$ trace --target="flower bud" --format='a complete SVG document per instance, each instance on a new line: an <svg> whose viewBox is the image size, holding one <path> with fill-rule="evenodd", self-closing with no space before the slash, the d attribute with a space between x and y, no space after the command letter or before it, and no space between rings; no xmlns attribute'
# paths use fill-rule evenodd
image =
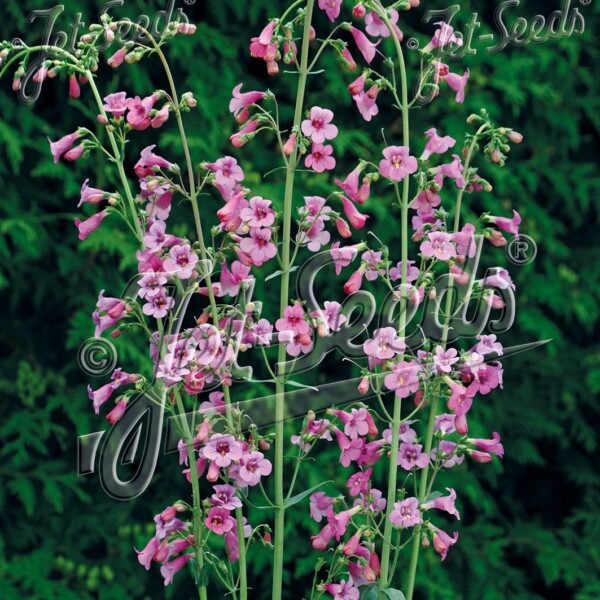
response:
<svg viewBox="0 0 600 600"><path fill-rule="evenodd" d="M369 378L365 376L361 380L357 388L360 394L366 394L369 390Z"/></svg>
<svg viewBox="0 0 600 600"><path fill-rule="evenodd" d="M518 132L514 131L510 132L512 133L509 133L508 137L510 141L516 144L520 144L523 140L523 135Z"/></svg>
<svg viewBox="0 0 600 600"><path fill-rule="evenodd" d="M359 3L354 6L352 10L352 15L357 19L361 19L365 16L366 12L366 10L363 4Z"/></svg>
<svg viewBox="0 0 600 600"><path fill-rule="evenodd" d="M310 26L309 33L309 40L310 42L314 42L316 39L316 32L313 26Z"/></svg>

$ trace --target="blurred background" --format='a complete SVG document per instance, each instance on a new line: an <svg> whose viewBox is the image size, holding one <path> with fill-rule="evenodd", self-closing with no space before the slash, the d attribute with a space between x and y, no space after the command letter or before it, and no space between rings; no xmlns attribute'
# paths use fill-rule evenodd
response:
<svg viewBox="0 0 600 600"><path fill-rule="evenodd" d="M505 22L577 6L586 21L585 34L486 52L487 42L453 68L472 70L464 105L456 105L446 89L439 100L411 114L414 143L421 148L423 132L431 126L462 140L467 116L485 106L497 122L524 133L524 143L514 148L504 170L477 161L495 191L469 196L467 211L509 215L515 207L524 218L520 230L536 240L539 252L533 264L509 267L517 287L517 314L515 326L502 338L505 346L552 338L550 345L505 360L505 388L482 399L470 414L473 434L501 433L506 452L505 460L488 465L464 464L439 483L456 488L463 520L456 526L461 538L442 565L433 550L422 551L417 599L600 599L600 480L598 442L600 374L599 313L600 290L598 137L600 132L599 3L529 0L507 6L502 18ZM0 205L0 401L0 598L36 600L194 598L188 574L177 575L175 585L165 590L157 568L147 573L138 563L132 546L141 548L153 532L152 516L187 491L174 455L162 456L153 483L139 499L123 503L106 496L95 476L77 477L77 437L109 426L93 413L85 385L100 386L105 380L92 380L78 368L77 348L94 333L91 318L99 289L117 296L135 269L135 245L115 218L81 244L73 224L82 181L89 176L95 188L116 187L111 171L101 158L54 166L45 137L56 139L82 125L94 128L95 111L87 88L79 101L69 100L66 80L48 81L35 105L22 105L11 92L9 75L0 87L0 178L3 195ZM228 111L231 89L243 80L247 89L272 89L278 94L283 122L290 122L294 76L267 79L263 62L248 57L248 40L288 5L284 0L203 1L187 4L176 2L199 28L195 37L175 40L167 50L180 91L192 90L199 108L185 118L195 162L232 154L239 159L255 192L281 204L283 174L276 171L263 180L260 175L278 166L273 139L261 138L237 152L227 142L235 125ZM333 108L341 133L335 144L339 175L351 171L359 156L379 160L382 126L390 144L400 139L400 119L382 97L382 114L369 125L359 118L345 86L354 78L326 54L323 63L328 72L310 79L307 103ZM309 536L317 532L305 502L289 512L286 557L288 599L301 599L313 577L314 555L309 550ZM104 95L121 89L143 97L166 84L155 58L114 71L102 66L99 85ZM0 6L0 39L24 38L30 45L41 39L43 21L25 22L31 10L51 7L51 0L4 0ZM349 473L338 466L336 448L322 446L317 464L304 470L298 490L332 478L341 490ZM159 131L138 135L132 143L130 168L141 148L153 142L169 160L182 161L173 119ZM392 248L400 240L389 198L379 199L376 193L369 202L372 226ZM476 11L483 32L499 34L494 14L499 2L463 1L454 22L464 26ZM447 8L443 0L434 0L400 18L400 29L426 43L434 28L421 21L425 10ZM250 562L253 600L270 598L268 552L256 551ZM117 341L120 363L126 370L147 369L145 341L122 337ZM101 0L68 0L55 28L66 31L78 11L86 24L96 20ZM129 0L109 12L119 16L153 15L167 7L167 0ZM296 194L327 195L332 182L301 176ZM312 384L329 381L340 372L339 357L329 356L319 373L310 374ZM172 220L175 234L191 231L187 207L177 207ZM487 263L504 264L505 252L486 246ZM323 296L339 295L340 280L324 283ZM220 202L208 198L203 208L210 219ZM251 509L250 523L268 520L270 515ZM316 20L317 31L330 31L322 12ZM407 52L414 79L417 54ZM399 585L409 559L405 556L400 562ZM216 587L209 593L210 600L224 597ZM270 393L266 386L246 393ZM347 18L352 4L344 2Z"/></svg>

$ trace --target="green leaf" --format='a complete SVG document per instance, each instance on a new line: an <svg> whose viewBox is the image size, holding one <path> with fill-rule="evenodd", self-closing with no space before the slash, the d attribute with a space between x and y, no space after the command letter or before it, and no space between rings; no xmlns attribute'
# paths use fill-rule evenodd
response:
<svg viewBox="0 0 600 600"><path fill-rule="evenodd" d="M300 502L305 498L324 485L328 483L332 483L332 481L326 481L318 484L288 499L285 503L285 507L288 508Z"/></svg>

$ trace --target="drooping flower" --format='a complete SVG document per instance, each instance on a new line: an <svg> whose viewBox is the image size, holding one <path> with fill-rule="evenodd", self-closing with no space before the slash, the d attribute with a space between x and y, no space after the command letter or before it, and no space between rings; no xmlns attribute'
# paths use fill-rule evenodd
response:
<svg viewBox="0 0 600 600"><path fill-rule="evenodd" d="M331 123L334 115L332 111L315 106L310 111L308 119L302 121L301 127L303 134L311 139L314 144L322 144L327 140L331 140L338 136L338 128Z"/></svg>
<svg viewBox="0 0 600 600"><path fill-rule="evenodd" d="M80 221L79 219L75 219L74 222L79 231L79 235L78 236L80 240L84 240L99 227L103 219L108 216L109 213L107 209L105 209L93 215L84 221Z"/></svg>
<svg viewBox="0 0 600 600"><path fill-rule="evenodd" d="M93 188L88 185L89 179L86 179L82 185L81 192L81 197L79 202L77 206L78 208L84 203L97 204L109 196L109 192L99 189Z"/></svg>
<svg viewBox="0 0 600 600"><path fill-rule="evenodd" d="M463 103L465 98L465 88L468 80L470 76L470 72L468 68L464 74L460 76L454 73L449 73L446 77L446 81L448 85L452 90L456 92L456 96L455 100L459 103Z"/></svg>
<svg viewBox="0 0 600 600"><path fill-rule="evenodd" d="M513 234L518 235L519 231L519 226L521 222L521 218L519 214L516 210L513 210L513 218L511 219L495 216L486 216L485 218L486 222L491 223L503 231Z"/></svg>
<svg viewBox="0 0 600 600"><path fill-rule="evenodd" d="M126 106L128 110L127 117L127 121L132 128L136 130L143 130L148 128L151 124L150 112L158 98L154 93L153 95L142 99L138 96L126 100Z"/></svg>
<svg viewBox="0 0 600 600"><path fill-rule="evenodd" d="M419 502L417 498L411 497L399 502L394 503L394 508L391 512L389 517L391 522L398 527L404 528L413 527L422 523L423 522L419 508Z"/></svg>
<svg viewBox="0 0 600 600"><path fill-rule="evenodd" d="M273 43L274 31L278 21L271 21L262 31L259 37L251 38L250 52L253 57L273 60L277 49L277 45Z"/></svg>
<svg viewBox="0 0 600 600"><path fill-rule="evenodd" d="M424 152L421 156L421 160L426 160L433 154L442 154L452 147L456 144L456 140L449 136L440 137L437 133L436 128L432 128L425 132L428 139Z"/></svg>
<svg viewBox="0 0 600 600"><path fill-rule="evenodd" d="M515 286L510 276L509 272L505 268L497 267L489 270L493 273L485 277L483 281L483 285L497 288L502 289L509 289L515 290Z"/></svg>
<svg viewBox="0 0 600 600"><path fill-rule="evenodd" d="M62 156L68 152L75 142L75 141L81 137L80 131L76 131L61 138L55 142L53 142L48 138L52 155L53 155L55 164L57 164Z"/></svg>
<svg viewBox="0 0 600 600"><path fill-rule="evenodd" d="M473 439L469 438L466 442L472 444L476 447L486 452L503 458L504 454L504 450L503 446L500 442L500 437L498 433L494 431L492 439Z"/></svg>
<svg viewBox="0 0 600 600"><path fill-rule="evenodd" d="M318 0L318 7L325 12L330 21L333 22L339 17L341 6L343 0Z"/></svg>
<svg viewBox="0 0 600 600"><path fill-rule="evenodd" d="M455 490L450 488L445 488L451 493L447 496L441 496L422 504L421 508L425 510L436 509L445 511L460 520L460 515L455 506L456 496Z"/></svg>
<svg viewBox="0 0 600 600"><path fill-rule="evenodd" d="M365 17L365 28L367 33L372 37L390 37L390 32L385 22L378 16L376 12L368 12ZM399 32L396 25L399 18L399 14L397 10L391 9L388 15L391 25ZM402 35L400 31L399 39L402 40Z"/></svg>
<svg viewBox="0 0 600 600"><path fill-rule="evenodd" d="M428 524L429 529L433 532L433 545L436 552L442 556L442 561L446 558L448 549L458 541L458 532L454 532L453 537L450 537L447 533L431 524Z"/></svg>
<svg viewBox="0 0 600 600"><path fill-rule="evenodd" d="M376 53L376 48L380 42L375 43L371 42L365 35L362 31L354 27L351 27L350 31L359 50L368 64L370 64L374 58Z"/></svg>
<svg viewBox="0 0 600 600"><path fill-rule="evenodd" d="M357 253L357 249L352 246L348 246L340 248L340 242L336 242L331 245L330 253L335 265L336 275L340 275L341 269L349 265L355 257Z"/></svg>
<svg viewBox="0 0 600 600"><path fill-rule="evenodd" d="M239 84L233 89L232 96L229 106L229 111L233 113L236 120L243 110L264 99L266 94L263 92L257 91L253 91L242 93L241 90L243 84Z"/></svg>
<svg viewBox="0 0 600 600"><path fill-rule="evenodd" d="M354 95L353 98L361 115L365 121L370 122L372 118L379 113L379 108L376 102L376 97L371 97L365 91L361 91Z"/></svg>
<svg viewBox="0 0 600 600"><path fill-rule="evenodd" d="M316 492L310 496L310 515L317 523L321 522L324 517L326 517L328 510L332 507L336 500L335 498L326 496L325 492Z"/></svg>
<svg viewBox="0 0 600 600"><path fill-rule="evenodd" d="M382 151L385 158L380 161L379 166L381 175L393 181L402 181L408 175L415 173L418 167L417 159L409 154L409 148L406 146L389 146Z"/></svg>

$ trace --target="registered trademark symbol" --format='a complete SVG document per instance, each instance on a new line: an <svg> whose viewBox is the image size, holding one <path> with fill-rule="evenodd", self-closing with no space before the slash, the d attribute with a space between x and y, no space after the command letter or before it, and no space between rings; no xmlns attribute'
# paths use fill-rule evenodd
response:
<svg viewBox="0 0 600 600"><path fill-rule="evenodd" d="M417 50L419 47L419 41L415 38L409 38L407 41L407 48L411 50Z"/></svg>
<svg viewBox="0 0 600 600"><path fill-rule="evenodd" d="M506 253L509 260L514 264L522 266L529 264L535 260L537 253L537 243L530 237L523 234L519 234L511 239L506 248Z"/></svg>

